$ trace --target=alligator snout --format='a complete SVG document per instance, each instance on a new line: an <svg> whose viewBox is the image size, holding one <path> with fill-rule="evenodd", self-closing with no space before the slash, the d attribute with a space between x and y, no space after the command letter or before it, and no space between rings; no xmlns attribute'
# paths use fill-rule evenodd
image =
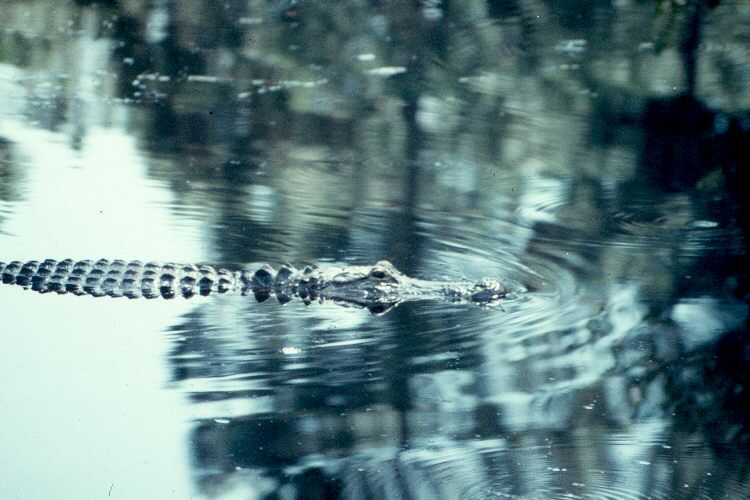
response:
<svg viewBox="0 0 750 500"><path fill-rule="evenodd" d="M508 291L502 284L496 281L488 279L484 279L476 284L470 295L469 301L484 305L488 305L496 303L502 299L507 295Z"/></svg>

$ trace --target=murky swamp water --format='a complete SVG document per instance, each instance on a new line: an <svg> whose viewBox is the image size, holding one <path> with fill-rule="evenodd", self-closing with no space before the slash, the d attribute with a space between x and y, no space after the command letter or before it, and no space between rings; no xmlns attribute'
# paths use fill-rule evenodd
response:
<svg viewBox="0 0 750 500"><path fill-rule="evenodd" d="M434 280L497 278L511 290L501 305L489 308L445 301L405 302L382 316L332 303L260 302L236 294L171 300L134 300L37 293L0 285L0 498L746 498L750 495L750 341L747 335L748 289L745 188L750 100L750 6L737 2L695 2L510 0L391 2L238 1L5 1L0 3L0 260L113 258L205 263L235 269L248 264L372 264L386 258L407 275Z"/></svg>

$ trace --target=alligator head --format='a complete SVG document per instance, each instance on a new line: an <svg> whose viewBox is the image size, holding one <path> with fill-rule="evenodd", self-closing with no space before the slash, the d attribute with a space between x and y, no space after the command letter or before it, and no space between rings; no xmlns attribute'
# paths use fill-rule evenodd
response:
<svg viewBox="0 0 750 500"><path fill-rule="evenodd" d="M498 282L486 278L478 283L431 281L412 278L405 275L388 261L380 261L372 266L349 266L327 278L323 273L317 277L318 281L315 290L321 299L364 307L374 314L380 314L388 311L400 303L406 301L441 299L457 302L472 302L483 305L491 305L499 302L507 293L506 288Z"/></svg>
<svg viewBox="0 0 750 500"><path fill-rule="evenodd" d="M349 266L339 270L321 271L313 278L314 282L313 291L322 299L345 305L349 304L366 308L374 313L384 313L405 299L405 295L415 293L414 281L396 269L390 262L381 261L372 266Z"/></svg>

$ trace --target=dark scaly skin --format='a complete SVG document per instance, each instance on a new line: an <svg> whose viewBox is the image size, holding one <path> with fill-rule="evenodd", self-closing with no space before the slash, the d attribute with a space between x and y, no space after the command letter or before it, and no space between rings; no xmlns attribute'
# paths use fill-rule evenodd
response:
<svg viewBox="0 0 750 500"><path fill-rule="evenodd" d="M498 303L508 292L499 282L485 279L477 283L428 281L407 277L385 260L370 266L356 266L295 269L287 264L276 270L267 265L233 271L200 265L113 260L81 261L48 259L43 261L0 263L0 277L3 283L18 285L41 293L54 292L65 294L138 298L155 298L160 296L169 299L179 295L188 298L194 296L238 292L244 295L252 294L261 302L273 296L282 304L296 297L308 303L317 300L368 308L372 313L384 313L403 301L443 299L454 302L472 302L487 306Z"/></svg>

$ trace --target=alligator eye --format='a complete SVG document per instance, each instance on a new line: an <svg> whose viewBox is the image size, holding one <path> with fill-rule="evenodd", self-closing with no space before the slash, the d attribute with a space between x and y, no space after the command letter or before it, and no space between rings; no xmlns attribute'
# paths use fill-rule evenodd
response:
<svg viewBox="0 0 750 500"><path fill-rule="evenodd" d="M387 275L384 271L380 270L374 270L370 273L372 277L378 279L384 279L388 276Z"/></svg>

